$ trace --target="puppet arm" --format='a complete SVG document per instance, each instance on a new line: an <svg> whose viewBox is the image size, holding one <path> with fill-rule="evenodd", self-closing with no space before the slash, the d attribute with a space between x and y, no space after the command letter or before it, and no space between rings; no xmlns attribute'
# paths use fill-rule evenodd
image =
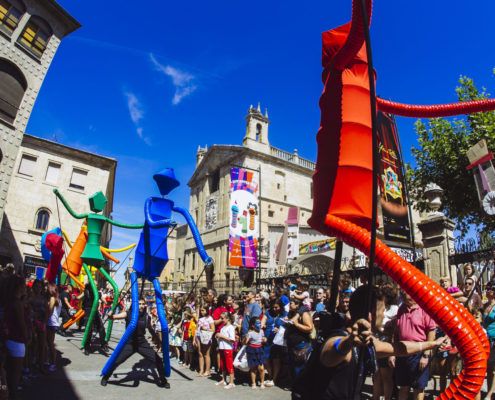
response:
<svg viewBox="0 0 495 400"><path fill-rule="evenodd" d="M209 265L213 264L213 259L207 254L200 236L197 226L189 212L185 209L180 207L173 207L173 211L183 215L187 222L192 232L193 237L197 248L201 258L205 264Z"/></svg>
<svg viewBox="0 0 495 400"><path fill-rule="evenodd" d="M79 214L74 211L70 206L69 204L56 187L55 189L53 189L54 194L58 197L66 209L71 215L73 217L77 219L83 219L88 217L88 214Z"/></svg>
<svg viewBox="0 0 495 400"><path fill-rule="evenodd" d="M106 221L111 224L118 227L129 229L141 229L145 226L142 224L127 224L117 221L111 220L113 219L106 218Z"/></svg>

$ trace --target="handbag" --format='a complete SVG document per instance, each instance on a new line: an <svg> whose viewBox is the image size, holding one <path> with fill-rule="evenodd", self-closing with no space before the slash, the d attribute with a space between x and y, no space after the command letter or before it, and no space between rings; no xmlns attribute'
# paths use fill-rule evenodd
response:
<svg viewBox="0 0 495 400"><path fill-rule="evenodd" d="M273 344L281 346L286 346L286 342L284 338L285 330L286 329L282 326L281 325L278 329L278 331L275 335L273 339Z"/></svg>
<svg viewBox="0 0 495 400"><path fill-rule="evenodd" d="M200 330L200 340L201 344L206 345L210 344L212 340L212 337L214 332L212 331Z"/></svg>
<svg viewBox="0 0 495 400"><path fill-rule="evenodd" d="M248 372L249 370L248 362L247 357L246 350L247 346L243 345L241 349L237 354L233 363L233 366L237 369L244 372Z"/></svg>

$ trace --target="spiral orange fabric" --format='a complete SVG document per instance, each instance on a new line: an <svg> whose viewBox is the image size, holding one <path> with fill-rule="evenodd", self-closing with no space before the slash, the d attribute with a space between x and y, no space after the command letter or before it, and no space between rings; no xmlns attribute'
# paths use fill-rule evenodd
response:
<svg viewBox="0 0 495 400"><path fill-rule="evenodd" d="M473 399L480 389L485 377L487 354L483 349L483 345L473 327L480 326L469 313L463 317L457 301L435 282L400 257L381 241L377 239L376 250L376 264L402 287L435 321L457 347L464 362L464 368L462 374L454 380L446 391L440 395L438 399ZM339 217L328 215L325 221L327 227L335 236L365 253L369 254L371 235L369 231Z"/></svg>
<svg viewBox="0 0 495 400"><path fill-rule="evenodd" d="M378 109L384 112L402 116L420 118L428 118L445 117L463 114L468 114L491 111L495 110L495 99L486 99L454 103L431 105L412 105L399 103L377 98Z"/></svg>
<svg viewBox="0 0 495 400"><path fill-rule="evenodd" d="M352 22L323 33L323 75L324 89L320 100L321 124L317 135L318 151L315 173L313 177L314 202L312 215L308 222L314 228L325 234L336 237L368 254L371 246L372 162L372 138L369 78L359 0L353 0ZM473 399L480 390L485 376L489 347L487 336L471 314L436 283L401 258L378 239L376 246L376 264L389 275L432 317L458 348L463 361L463 370L438 398L443 399ZM487 111L495 108L495 101L468 102L454 105L426 106L407 106L378 99L378 106L380 110L410 116L444 116L467 112ZM371 11L372 0L367 0L367 9Z"/></svg>

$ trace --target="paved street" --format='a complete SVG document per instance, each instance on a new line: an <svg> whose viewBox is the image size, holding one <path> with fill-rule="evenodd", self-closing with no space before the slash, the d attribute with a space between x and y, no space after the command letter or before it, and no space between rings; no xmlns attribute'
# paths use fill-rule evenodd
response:
<svg viewBox="0 0 495 400"><path fill-rule="evenodd" d="M100 385L100 372L107 358L102 354L96 352L86 357L80 349L82 333L73 331L73 336L67 338L56 335L56 344L62 366L56 373L40 376L30 381L21 393L20 400L60 400L93 400L98 399L119 400L127 398L144 399L148 400L168 398L184 400L195 399L199 397L203 400L230 399L235 396L236 400L290 400L290 392L277 388L253 391L247 384L239 385L234 389L228 391L216 386L214 380L196 377L196 373L178 365L175 360L171 361L173 369L170 379L171 386L169 390L157 387L154 380L155 372L152 365L142 360L138 354L133 356L117 370L105 388ZM124 323L116 323L110 346L114 348L122 334ZM371 392L371 379L368 377L361 399L369 399ZM429 383L427 398L431 398L437 392L431 390L435 387L433 378ZM482 390L487 390L485 384Z"/></svg>
<svg viewBox="0 0 495 400"><path fill-rule="evenodd" d="M33 399L42 400L49 399L72 400L119 399L132 398L150 400L168 398L185 400L201 397L201 400L218 399L229 399L235 396L236 400L250 399L263 400L281 400L290 399L290 392L277 388L270 388L254 391L247 385L239 385L233 390L228 391L214 385L215 381L207 379L196 377L196 373L180 366L174 361L172 374L170 378L171 388L169 390L157 387L153 379L154 370L150 364L141 360L140 355L134 355L116 371L106 387L100 386L100 371L107 358L98 352L86 357L79 349L82 333L74 332L72 337L66 338L56 335L56 346L61 355L61 362L63 366L55 373L33 379L19 397L23 400ZM113 349L122 333L124 325L117 322L110 345Z"/></svg>

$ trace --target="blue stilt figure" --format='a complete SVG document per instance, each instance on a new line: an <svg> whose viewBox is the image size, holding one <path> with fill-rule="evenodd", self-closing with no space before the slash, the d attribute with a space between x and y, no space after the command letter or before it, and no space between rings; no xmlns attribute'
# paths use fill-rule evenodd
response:
<svg viewBox="0 0 495 400"><path fill-rule="evenodd" d="M171 372L169 352L168 325L164 308L160 283L158 279L168 259L167 240L169 229L177 224L171 219L173 211L183 215L191 230L194 240L201 258L206 265L212 265L212 259L206 253L197 227L188 211L179 207L175 207L173 201L164 197L180 184L175 177L173 169L166 169L153 176L162 197L151 197L146 200L144 209L145 217L145 222L136 251L135 259L133 267L134 271L131 275L131 284L132 302L131 315L125 332L113 353L102 370L102 385L106 385L108 379L116 368L136 351L145 356L149 356L148 348L144 350L135 344L140 342L144 347L148 346L136 335L140 334L139 325L140 311L138 307L139 300L138 287L138 278L145 278L152 282L154 286L157 310L162 332L162 343L163 365L157 365L160 376L165 387L169 387L165 377L169 377Z"/></svg>

